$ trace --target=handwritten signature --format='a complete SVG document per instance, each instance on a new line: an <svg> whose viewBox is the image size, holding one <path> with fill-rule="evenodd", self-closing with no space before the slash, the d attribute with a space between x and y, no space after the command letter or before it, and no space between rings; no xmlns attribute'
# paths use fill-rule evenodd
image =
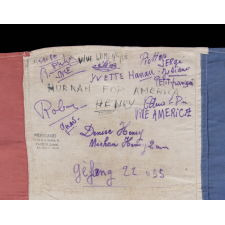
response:
<svg viewBox="0 0 225 225"><path fill-rule="evenodd" d="M128 128L130 126L131 122L126 123L126 122L121 121L120 126L122 127L115 131L111 128L99 130L97 131L92 124L84 126L84 131L80 132L80 135L85 137L87 138L91 137L91 139L89 143L89 147L95 148L98 147L105 147L103 148L112 147L116 148L119 147L124 148L143 149L142 153L140 154L142 155L148 150L169 150L169 147L165 145L160 145L155 141L151 138L149 142L145 142L143 137L144 129L136 130L132 130ZM115 135L116 141L111 141L111 136ZM122 137L122 140L118 140L118 137Z"/></svg>
<svg viewBox="0 0 225 225"><path fill-rule="evenodd" d="M76 184L87 184L87 186L82 186L85 187L126 187L124 186L116 186L112 183L115 183L118 178L123 177L132 177L141 176L150 177L154 179L163 179L165 176L165 170L161 168L157 169L156 168L150 169L149 168L145 169L140 169L133 165L122 165L118 170L119 174L116 174L120 176L116 178L115 179L115 175L112 169L105 169L98 167L96 167L95 163L92 159L88 162L87 162L83 160L83 162L74 164L73 168L74 178ZM99 177L105 178L103 185L99 185L99 181L96 179Z"/></svg>
<svg viewBox="0 0 225 225"><path fill-rule="evenodd" d="M103 61L103 62L96 65L92 66L93 69L103 72L107 72L115 70L116 69L120 69L118 68L116 63L111 63L108 61Z"/></svg>
<svg viewBox="0 0 225 225"><path fill-rule="evenodd" d="M74 115L71 120L70 119L69 123L61 122L60 125L60 129L64 131L66 131L64 132L68 135L70 135L71 131L75 128L75 126L79 120L79 118L76 118L75 120Z"/></svg>
<svg viewBox="0 0 225 225"><path fill-rule="evenodd" d="M75 58L72 56L67 56L63 55L62 58L59 58L49 63L40 66L40 79L42 83L43 83L45 79L48 79L53 76L56 78L58 83L70 77L83 72L86 72L86 70L74 71L72 67L80 63L79 62L76 58Z"/></svg>
<svg viewBox="0 0 225 225"><path fill-rule="evenodd" d="M34 109L38 116L42 119L47 120L45 119L50 119L55 117L55 115L61 114L68 111L69 109L70 113L53 122L48 125L51 126L63 120L77 111L83 108L87 107L87 105L75 106L77 105L73 104L65 105L62 99L59 99L56 107L53 107L53 105L49 100L45 99L41 99L37 101L36 101L34 105ZM70 125L65 126L65 124L61 125L61 129L64 128L64 130L68 128L73 126L77 121L79 119L76 119L72 118L72 121L68 124Z"/></svg>
<svg viewBox="0 0 225 225"><path fill-rule="evenodd" d="M87 184L92 185L94 182L94 178L97 177L105 177L107 178L106 183L107 186L112 186L113 183L112 183L115 178L113 178L112 171L111 169L104 170L104 169L99 168L95 167L95 164L93 160L90 160L88 169L86 165L83 165L83 166L78 163L75 164L73 168L73 170L75 177L75 182L78 183L79 183L84 179L86 180ZM85 160L84 163L86 164Z"/></svg>

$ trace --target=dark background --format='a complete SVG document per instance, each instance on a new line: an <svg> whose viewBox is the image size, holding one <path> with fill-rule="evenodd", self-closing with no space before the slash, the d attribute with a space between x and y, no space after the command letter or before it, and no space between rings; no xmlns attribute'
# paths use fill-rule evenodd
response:
<svg viewBox="0 0 225 225"><path fill-rule="evenodd" d="M37 49L46 47L61 46L90 45L104 45L127 46L149 46L190 47L225 47L225 25L0 25L0 31L1 37L0 52L7 52L30 51Z"/></svg>

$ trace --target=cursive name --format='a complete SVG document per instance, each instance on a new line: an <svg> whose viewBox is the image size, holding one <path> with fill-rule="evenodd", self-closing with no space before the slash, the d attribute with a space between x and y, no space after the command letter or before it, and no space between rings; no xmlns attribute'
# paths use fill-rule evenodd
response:
<svg viewBox="0 0 225 225"><path fill-rule="evenodd" d="M60 113L67 111L68 109L72 109L73 111L74 112L78 110L87 106L88 105L76 106L75 104L65 105L62 99L59 99L56 107L53 107L52 103L49 100L45 99L41 99L37 101L36 101L34 105L34 109L38 116L43 119L49 119L53 116Z"/></svg>
<svg viewBox="0 0 225 225"><path fill-rule="evenodd" d="M99 177L106 177L106 185L108 186L112 186L113 182L114 179L115 181L115 178L113 178L113 173L111 169L103 169L95 167L95 164L93 160L90 160L89 165L87 165L85 161L83 161L84 165L77 163L74 165L73 170L75 177L75 182L79 184L83 179L85 180L87 184L92 185L94 184L94 178Z"/></svg>
<svg viewBox="0 0 225 225"><path fill-rule="evenodd" d="M126 123L122 121L121 121L120 125L123 126L117 131L116 135L117 133L117 136L123 136L121 135L128 136L129 141L133 139L134 138L130 139L129 140L129 136L137 136L139 137L138 140L139 141L143 140L142 137L144 131L143 129L139 130L131 131L133 130L128 130L128 126L132 123L130 121L127 123ZM127 143L127 139L125 139L126 141Z"/></svg>
<svg viewBox="0 0 225 225"><path fill-rule="evenodd" d="M108 61L103 61L103 62L96 65L92 66L92 68L99 71L106 72L112 71L116 69L119 69L116 64L117 63L111 63Z"/></svg>
<svg viewBox="0 0 225 225"><path fill-rule="evenodd" d="M114 131L110 129L106 130L108 129L105 130L99 131L94 130L94 128L92 124L88 125L87 124L84 128L85 130L84 132L80 132L80 135L87 137L94 136L111 135L113 132Z"/></svg>
<svg viewBox="0 0 225 225"><path fill-rule="evenodd" d="M80 118L75 119L73 116L72 119L68 122L70 123L63 123L65 122L60 123L60 129L64 131L66 131L64 132L68 135L70 135L70 133L75 127L75 126L77 123L79 119Z"/></svg>
<svg viewBox="0 0 225 225"><path fill-rule="evenodd" d="M166 105L165 101L157 102L157 98L152 96L148 96L148 97L144 99L144 109L152 108L156 108L159 107L164 106Z"/></svg>

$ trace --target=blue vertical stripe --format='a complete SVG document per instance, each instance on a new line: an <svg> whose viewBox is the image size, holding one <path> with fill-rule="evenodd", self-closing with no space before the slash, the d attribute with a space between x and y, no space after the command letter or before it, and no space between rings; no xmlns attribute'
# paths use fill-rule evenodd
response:
<svg viewBox="0 0 225 225"><path fill-rule="evenodd" d="M202 162L201 166L202 172L202 181L203 199L225 199L225 49L221 48L222 49L209 49L209 55L202 55Z"/></svg>

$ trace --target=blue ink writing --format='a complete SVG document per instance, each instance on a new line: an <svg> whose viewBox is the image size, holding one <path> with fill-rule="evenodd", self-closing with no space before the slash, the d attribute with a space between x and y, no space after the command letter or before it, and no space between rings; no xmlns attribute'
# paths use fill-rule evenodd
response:
<svg viewBox="0 0 225 225"><path fill-rule="evenodd" d="M114 131L110 129L106 130L99 131L95 131L93 126L91 123L90 125L86 125L85 128L84 126L85 132L80 132L80 135L87 137L94 136L109 135L111 135L113 132Z"/></svg>
<svg viewBox="0 0 225 225"><path fill-rule="evenodd" d="M64 132L68 135L70 135L70 133L74 128L76 123L78 122L79 118L75 119L73 116L70 122L69 120L69 123L67 124L63 122L60 124L60 129L64 131L66 131Z"/></svg>
<svg viewBox="0 0 225 225"><path fill-rule="evenodd" d="M100 63L91 67L94 69L102 72L107 72L112 71L116 69L119 69L116 64L117 63L111 63L108 61L103 61L100 65Z"/></svg>
<svg viewBox="0 0 225 225"><path fill-rule="evenodd" d="M106 177L106 185L108 186L112 186L113 184L113 180L115 180L115 178L113 178L113 174L112 170L108 169L106 170L99 168L95 167L95 164L93 160L90 160L89 165L87 166L85 161L84 160L84 165L80 165L79 163L76 163L73 168L73 170L75 177L75 182L79 184L82 180L83 179L88 183L86 184L93 185L94 183L94 178L101 177Z"/></svg>

